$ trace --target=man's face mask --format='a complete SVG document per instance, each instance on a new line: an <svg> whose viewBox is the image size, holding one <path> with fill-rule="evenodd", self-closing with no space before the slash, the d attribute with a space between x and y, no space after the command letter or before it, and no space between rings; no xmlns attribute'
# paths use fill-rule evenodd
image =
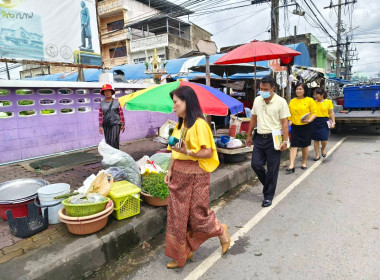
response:
<svg viewBox="0 0 380 280"><path fill-rule="evenodd" d="M269 98L271 96L271 92L269 91L270 92L264 91L260 91L257 93L265 99Z"/></svg>

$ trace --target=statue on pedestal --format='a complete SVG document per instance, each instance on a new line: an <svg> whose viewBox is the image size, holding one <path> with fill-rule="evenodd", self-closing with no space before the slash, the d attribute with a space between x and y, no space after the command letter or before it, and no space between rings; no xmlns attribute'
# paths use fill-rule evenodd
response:
<svg viewBox="0 0 380 280"><path fill-rule="evenodd" d="M90 14L88 9L84 1L81 1L81 5L82 9L80 13L81 21L81 38L82 44L79 48L82 50L86 51L93 52L92 47L92 39L90 23ZM86 37L88 40L88 46L86 49Z"/></svg>

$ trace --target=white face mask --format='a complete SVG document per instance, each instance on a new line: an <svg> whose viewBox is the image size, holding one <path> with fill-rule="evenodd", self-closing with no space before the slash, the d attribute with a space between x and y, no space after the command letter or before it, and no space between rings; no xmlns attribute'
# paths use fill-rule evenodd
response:
<svg viewBox="0 0 380 280"><path fill-rule="evenodd" d="M271 92L261 91L259 91L258 94L259 95L263 97L265 99L269 98L271 96Z"/></svg>

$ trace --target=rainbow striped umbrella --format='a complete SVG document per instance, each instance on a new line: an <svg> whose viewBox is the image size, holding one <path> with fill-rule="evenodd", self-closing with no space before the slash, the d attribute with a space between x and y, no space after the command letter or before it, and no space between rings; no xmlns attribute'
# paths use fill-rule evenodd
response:
<svg viewBox="0 0 380 280"><path fill-rule="evenodd" d="M132 111L150 111L166 113L172 113L173 102L170 96L170 92L182 86L189 86L194 90L198 98L202 110L204 114L222 116L228 115L229 109L233 115L243 111L243 103L212 87L201 84L182 81L177 81L156 86L142 90L136 92L119 98L120 105L125 107L126 109Z"/></svg>

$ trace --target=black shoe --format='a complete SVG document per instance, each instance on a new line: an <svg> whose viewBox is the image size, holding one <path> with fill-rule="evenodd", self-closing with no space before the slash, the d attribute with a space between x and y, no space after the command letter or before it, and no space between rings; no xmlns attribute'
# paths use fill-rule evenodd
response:
<svg viewBox="0 0 380 280"><path fill-rule="evenodd" d="M314 158L313 161L317 161L320 160L320 157L316 158Z"/></svg>
<svg viewBox="0 0 380 280"><path fill-rule="evenodd" d="M307 168L307 166L301 166L302 171L303 170L306 170Z"/></svg>
<svg viewBox="0 0 380 280"><path fill-rule="evenodd" d="M295 167L291 168L286 168L286 171L290 173L294 173L295 171Z"/></svg>
<svg viewBox="0 0 380 280"><path fill-rule="evenodd" d="M272 205L272 201L270 200L263 200L262 205L262 207L268 207Z"/></svg>
<svg viewBox="0 0 380 280"><path fill-rule="evenodd" d="M322 154L322 157L325 158L327 157L327 154Z"/></svg>

